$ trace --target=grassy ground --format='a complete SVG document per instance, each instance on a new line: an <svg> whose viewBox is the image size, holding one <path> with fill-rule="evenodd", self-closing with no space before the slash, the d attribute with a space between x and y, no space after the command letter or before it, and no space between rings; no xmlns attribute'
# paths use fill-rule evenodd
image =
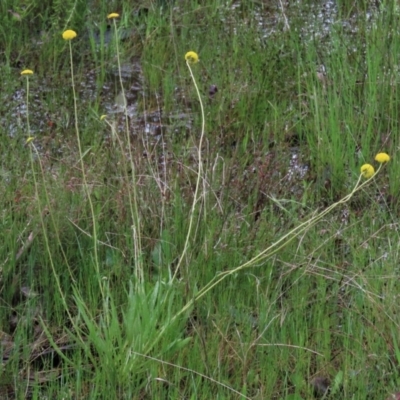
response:
<svg viewBox="0 0 400 400"><path fill-rule="evenodd" d="M134 10L129 2L79 1L32 2L3 0L0 5L0 25L2 93L1 114L1 164L0 329L3 361L0 372L0 398L109 399L311 399L384 399L399 388L398 223L398 100L399 11L394 0L377 6L366 1L338 2L328 26L311 0L288 6L283 2L247 2L231 4L216 1L178 2L173 6L142 1ZM370 182L313 224L303 224L354 190L362 163L377 165L373 157L383 150L393 158ZM205 126L203 141L200 103L183 55L190 50L198 52L201 62L191 65L204 104ZM303 227L274 252L270 247L298 226ZM79 34L69 43L60 34L69 27ZM108 12L120 12L120 19L106 21ZM35 71L29 78L19 76L24 67ZM120 71L131 66L130 72L120 80ZM116 46L115 26L123 37ZM121 112L112 112L115 97ZM75 96L73 90L70 53L72 57Z"/></svg>

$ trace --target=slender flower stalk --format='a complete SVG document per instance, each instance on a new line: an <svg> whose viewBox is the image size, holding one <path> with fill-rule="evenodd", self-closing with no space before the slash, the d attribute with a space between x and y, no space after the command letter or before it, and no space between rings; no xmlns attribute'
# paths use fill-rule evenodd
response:
<svg viewBox="0 0 400 400"><path fill-rule="evenodd" d="M201 110L201 114L202 122L200 138L198 148L198 167L196 184L194 196L189 219L189 225L187 233L183 250L181 254L174 273L173 279L175 279L183 261L186 254L189 246L189 242L194 222L195 213L197 204L199 199L198 198L200 187L200 183L203 176L204 175L203 170L202 149L205 133L205 116L203 103L197 83L192 70L191 65L195 64L199 62L199 58L197 53L193 51L188 51L185 55L186 64L189 70L193 83L195 87ZM206 209L204 209L204 218L206 218ZM202 194L205 195L205 187Z"/></svg>
<svg viewBox="0 0 400 400"><path fill-rule="evenodd" d="M27 129L28 139L27 139L28 141L31 136L30 130L29 111L29 78L32 74L33 76L33 71L29 69L26 69L21 72L21 76L25 76L26 78L26 115Z"/></svg>
<svg viewBox="0 0 400 400"><path fill-rule="evenodd" d="M27 133L27 137L25 144L29 146L30 152L30 159L32 174L32 179L33 179L39 212L40 218L46 250L49 257L50 264L63 305L69 317L71 322L73 322L72 316L69 311L65 295L61 287L59 276L56 272L55 263L54 264L52 253L50 249L49 239L47 229L45 225L44 218L45 213L39 200L39 186L35 172L35 168L33 154L34 151L38 159L42 175L43 176L45 175L42 164L40 161L40 155L34 143L34 137L31 135L29 117L29 77L33 75L33 71L29 69L26 69L21 72L21 75L26 77L26 111ZM48 194L45 186L45 192L48 205L50 203ZM71 278L72 276L69 264L67 261L67 265ZM50 218L53 218L52 213ZM63 253L66 260L64 252Z"/></svg>
<svg viewBox="0 0 400 400"><path fill-rule="evenodd" d="M70 57L70 61L71 81L73 94L74 106L75 128L78 147L81 168L85 191L88 199L91 212L93 229L93 235L94 255L96 271L100 289L104 298L103 286L101 282L98 252L97 225L93 204L87 181L86 177L84 161L83 160L84 156L83 155L80 137L79 125L78 120L78 111L77 100L74 77L73 61L72 48L71 42L77 35L75 31L71 30L67 30L63 32L62 36L64 40L68 41L69 47Z"/></svg>
<svg viewBox="0 0 400 400"><path fill-rule="evenodd" d="M200 289L192 299L172 318L171 323L185 312L207 293L218 285L229 276L235 274L244 269L251 268L268 259L280 251L301 234L304 233L319 222L323 218L340 205L347 203L352 198L354 194L362 189L370 183L379 173L383 165L390 160L390 156L385 153L379 153L374 159L381 164L375 173L373 166L369 164L365 164L361 167L358 179L352 191L347 195L324 210L300 224L264 250L248 261L235 268L225 271L217 275L207 283L204 287ZM363 182L361 181L367 179Z"/></svg>
<svg viewBox="0 0 400 400"><path fill-rule="evenodd" d="M126 101L125 90L122 77L119 50L118 35L116 19L119 17L119 13L111 13L106 17L112 20L115 34L115 41L118 67L119 79L121 90L121 94L124 104L125 127L126 139L128 146L130 167L131 171L132 193L130 188L128 191L130 209L132 220L132 231L135 255L134 260L136 281L136 289L143 292L144 288L144 270L142 258L142 250L141 225L138 202L139 202L137 187L136 168L132 151L130 134L128 113ZM127 163L122 163L124 164L126 180L129 176L127 168ZM123 154L125 154L125 150L121 141L118 140ZM116 132L112 129L113 137L117 137Z"/></svg>
<svg viewBox="0 0 400 400"><path fill-rule="evenodd" d="M46 176L40 159L40 155L38 150L34 143L33 137L29 136L25 143L29 145L30 151L30 160L35 191L38 206L38 210L41 217L40 219L41 223L45 246L48 255L51 268L56 283L57 289L60 295L64 308L66 311L71 322L74 323L74 321L70 312L67 302L66 297L61 286L59 275L57 272L50 245L48 230L44 220L44 216L49 210L45 212L46 208L43 208L39 199L39 185L36 177L35 170L34 160L33 156L33 152L36 154L39 164L42 176ZM64 252L62 249L63 255L66 261L67 268L72 279L74 281L72 273ZM46 187L44 188L46 199L47 204L50 204L49 197ZM52 219L53 225L55 225L52 213L49 214Z"/></svg>

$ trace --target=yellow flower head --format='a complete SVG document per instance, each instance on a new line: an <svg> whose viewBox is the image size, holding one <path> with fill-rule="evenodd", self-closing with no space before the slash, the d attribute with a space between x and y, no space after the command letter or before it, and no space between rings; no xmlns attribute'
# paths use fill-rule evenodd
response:
<svg viewBox="0 0 400 400"><path fill-rule="evenodd" d="M29 144L31 142L36 138L32 136L30 136L26 139L25 144Z"/></svg>
<svg viewBox="0 0 400 400"><path fill-rule="evenodd" d="M190 51L185 54L185 59L188 63L193 64L197 63L199 60L198 54L197 53L193 51Z"/></svg>
<svg viewBox="0 0 400 400"><path fill-rule="evenodd" d="M73 30L67 30L63 32L62 36L64 40L70 40L74 39L77 35L77 33Z"/></svg>
<svg viewBox="0 0 400 400"><path fill-rule="evenodd" d="M25 76L23 75L33 75L33 71L29 69L26 69L22 71L21 74L21 75Z"/></svg>
<svg viewBox="0 0 400 400"><path fill-rule="evenodd" d="M380 163L384 163L390 161L390 156L386 153L379 153L375 156L375 160Z"/></svg>
<svg viewBox="0 0 400 400"><path fill-rule="evenodd" d="M117 13L111 13L107 15L107 18L110 19L118 18L119 16L119 14Z"/></svg>
<svg viewBox="0 0 400 400"><path fill-rule="evenodd" d="M369 164L365 164L361 166L361 173L363 177L368 179L372 177L374 175L375 171L373 166Z"/></svg>
<svg viewBox="0 0 400 400"><path fill-rule="evenodd" d="M105 114L104 114L100 116L100 121L104 121L102 120L106 119L107 115Z"/></svg>

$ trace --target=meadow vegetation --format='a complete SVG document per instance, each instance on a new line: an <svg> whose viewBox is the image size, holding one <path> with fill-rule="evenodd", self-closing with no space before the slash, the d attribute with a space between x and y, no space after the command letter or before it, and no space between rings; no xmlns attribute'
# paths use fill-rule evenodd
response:
<svg viewBox="0 0 400 400"><path fill-rule="evenodd" d="M139 1L69 0L4 0L0 1L1 149L0 333L1 337L0 397L6 399L312 399L384 399L399 390L399 216L397 154L399 147L398 61L400 54L400 9L396 1L339 1L322 6L313 1ZM198 60L184 56L191 51L197 52ZM375 155L390 154L390 162Z"/></svg>

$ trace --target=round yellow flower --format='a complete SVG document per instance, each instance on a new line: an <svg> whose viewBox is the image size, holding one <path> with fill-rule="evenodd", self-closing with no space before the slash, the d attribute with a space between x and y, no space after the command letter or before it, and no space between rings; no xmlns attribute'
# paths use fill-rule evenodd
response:
<svg viewBox="0 0 400 400"><path fill-rule="evenodd" d="M118 18L119 16L119 14L117 13L111 13L107 15L107 18L110 19Z"/></svg>
<svg viewBox="0 0 400 400"><path fill-rule="evenodd" d="M29 69L26 69L22 71L21 74L22 75L33 75L33 71Z"/></svg>
<svg viewBox="0 0 400 400"><path fill-rule="evenodd" d="M62 36L64 40L70 40L74 39L77 35L77 33L73 30L67 30L63 32Z"/></svg>
<svg viewBox="0 0 400 400"><path fill-rule="evenodd" d="M380 163L384 163L390 161L390 156L386 153L379 153L375 156L375 160Z"/></svg>
<svg viewBox="0 0 400 400"><path fill-rule="evenodd" d="M367 178L367 179L372 177L374 175L375 171L373 166L369 164L365 164L361 166L361 173L363 176L363 177Z"/></svg>
<svg viewBox="0 0 400 400"><path fill-rule="evenodd" d="M197 53L193 51L190 51L185 54L185 59L188 63L193 64L198 62L199 60L198 54Z"/></svg>

